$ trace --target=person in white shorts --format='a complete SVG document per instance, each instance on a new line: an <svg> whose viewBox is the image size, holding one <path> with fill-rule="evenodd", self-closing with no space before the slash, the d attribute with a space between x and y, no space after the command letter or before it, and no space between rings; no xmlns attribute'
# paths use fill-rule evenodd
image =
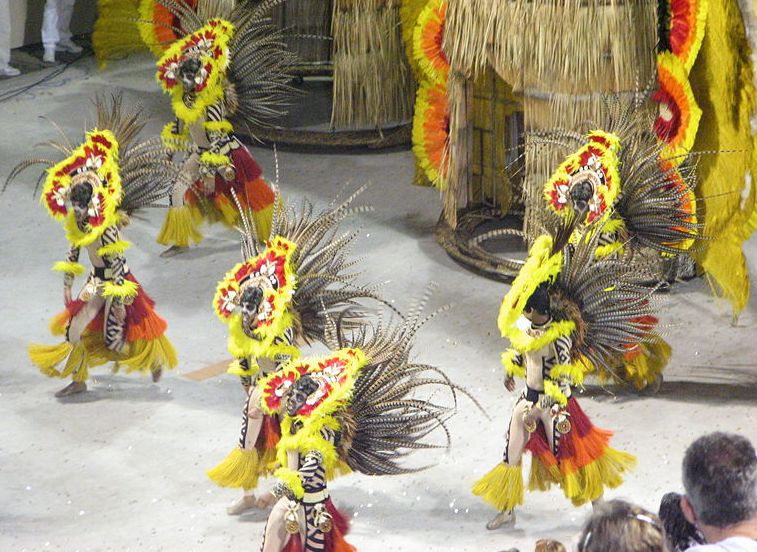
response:
<svg viewBox="0 0 757 552"><path fill-rule="evenodd" d="M10 13L9 0L0 0L0 76L10 77L19 75L20 71L10 65Z"/></svg>
<svg viewBox="0 0 757 552"><path fill-rule="evenodd" d="M42 40L44 48L43 62L55 63L56 51L76 54L82 52L82 47L73 42L70 30L70 26L75 0L46 0L43 17L42 32Z"/></svg>

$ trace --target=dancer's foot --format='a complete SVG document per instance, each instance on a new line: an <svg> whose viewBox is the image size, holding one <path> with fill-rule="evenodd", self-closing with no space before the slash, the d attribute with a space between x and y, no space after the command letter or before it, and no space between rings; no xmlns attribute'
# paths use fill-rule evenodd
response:
<svg viewBox="0 0 757 552"><path fill-rule="evenodd" d="M662 374L658 374L654 380L647 384L647 386L642 389L643 394L648 395L656 395L660 390L663 383L664 379Z"/></svg>
<svg viewBox="0 0 757 552"><path fill-rule="evenodd" d="M80 381L72 381L69 385L55 393L55 397L58 398L66 397L72 395L86 391L87 387L86 382Z"/></svg>
<svg viewBox="0 0 757 552"><path fill-rule="evenodd" d="M228 507L227 508L227 515L238 515L248 510L255 508L256 504L256 499L254 495L243 495Z"/></svg>
<svg viewBox="0 0 757 552"><path fill-rule="evenodd" d="M488 530L494 530L499 528L505 525L514 525L515 521L515 515L513 510L508 510L504 511L501 511L491 520L485 525Z"/></svg>
<svg viewBox="0 0 757 552"><path fill-rule="evenodd" d="M165 258L169 258L175 256L184 252L189 248L184 246L173 245L161 253L159 257Z"/></svg>
<svg viewBox="0 0 757 552"><path fill-rule="evenodd" d="M267 492L257 499L255 503L256 508L261 509L268 509L273 505L276 500L275 496L269 492Z"/></svg>
<svg viewBox="0 0 757 552"><path fill-rule="evenodd" d="M152 381L156 383L159 381L162 375L162 371L161 367L156 369L152 370L151 374L152 376Z"/></svg>

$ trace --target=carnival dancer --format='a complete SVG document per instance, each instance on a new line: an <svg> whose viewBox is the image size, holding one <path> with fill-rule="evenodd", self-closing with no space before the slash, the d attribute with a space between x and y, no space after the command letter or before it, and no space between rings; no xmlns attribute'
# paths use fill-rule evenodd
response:
<svg viewBox="0 0 757 552"><path fill-rule="evenodd" d="M171 204L157 241L170 247L162 255L171 256L202 240L198 225L204 219L210 222L221 221L232 227L237 223L237 209L231 194L232 190L241 206L252 211L258 235L264 240L269 236L274 196L271 186L263 179L262 170L236 135L231 117L247 126L260 125L282 114L283 107L294 89L289 84L289 72L295 56L286 49L281 33L270 24L264 8L272 4L248 0L237 3L230 1L200 0L196 8L169 0L154 0L156 4L181 18L184 35L167 48L157 63L156 78L162 90L169 95L176 120L163 128L162 137L167 147L186 156L181 173L175 182L171 195Z"/></svg>
<svg viewBox="0 0 757 552"><path fill-rule="evenodd" d="M70 248L65 260L55 263L53 270L63 273L64 311L52 320L51 329L54 335L65 335L65 340L57 345L29 345L30 359L49 377L72 378L72 383L55 395L61 397L85 391L90 368L112 361L117 369L152 373L153 381L158 381L163 369L174 367L177 363L175 350L165 335L166 323L154 311L154 303L129 269L124 253L130 244L121 237L121 231L128 221L128 214L138 208L151 205L168 195L167 185L176 169L167 158L165 149L157 139L135 143L136 136L144 125L140 110L124 111L120 95L108 101L96 98L97 123L94 129L86 133L84 142L73 148L66 139L64 143L47 142L51 146L67 155L62 161L34 159L20 163L9 176L8 182L26 168L39 163L49 166L40 198L49 215L63 226ZM78 261L83 248L92 266L78 297L72 299L72 288L75 276L85 274L87 269Z"/></svg>
<svg viewBox="0 0 757 552"><path fill-rule="evenodd" d="M338 320L329 335L330 354L289 362L280 371L260 381L262 408L267 412L282 412L282 435L277 447L277 458L280 468L274 473L278 480L270 495L276 502L267 521L262 547L262 552L333 552L355 550L343 539L348 529L347 518L333 506L326 483L334 474L347 469L370 476L412 473L424 468L402 465L402 461L415 450L449 447L449 436L445 423L454 412L455 392L468 393L455 385L437 368L410 362L409 358L416 332L424 322L419 305L404 321L386 326L380 323L370 329L346 333ZM440 390L450 394L450 406L445 406L420 397L424 391L438 397Z"/></svg>
<svg viewBox="0 0 757 552"><path fill-rule="evenodd" d="M381 301L374 288L356 284L357 273L347 271L355 265L347 257L358 232L338 233L338 226L347 216L366 211L367 207L353 207L352 203L365 186L340 203L333 205L316 215L307 201L299 212L284 208L280 196L276 198L271 236L262 246L250 213L242 208L244 261L232 268L218 285L213 304L216 315L229 327L228 349L235 360L228 372L240 376L247 395L239 444L220 464L208 472L209 477L220 486L242 488L245 494L227 509L230 514L237 514L258 505L254 493L259 477L271 473L275 462L275 447L279 437L279 423L276 413L263 414L260 407L258 380L278 369L282 362L299 357L299 344L326 340L327 319L331 316L342 319L345 326L363 325L363 311L354 307L359 299Z"/></svg>
<svg viewBox="0 0 757 552"><path fill-rule="evenodd" d="M585 374L611 359L619 351L634 347L648 339L654 325L644 322L653 316L649 299L657 287L646 283L654 277L637 267L616 259L595 257L600 231L580 235L576 245L564 245L569 237L564 228L556 238L546 234L537 238L524 265L502 303L498 323L503 336L509 339L511 347L503 356L508 391L515 389L514 376L525 377L526 387L515 405L509 425L503 461L473 485L473 492L500 511L487 525L490 530L515 521L514 508L524 500L521 460L526 449L533 454L529 490L546 490L553 484L558 484L575 506L599 499L605 487L616 487L622 483L622 474L634 465L634 457L609 446L611 432L594 427L571 392L571 386L582 382Z"/></svg>

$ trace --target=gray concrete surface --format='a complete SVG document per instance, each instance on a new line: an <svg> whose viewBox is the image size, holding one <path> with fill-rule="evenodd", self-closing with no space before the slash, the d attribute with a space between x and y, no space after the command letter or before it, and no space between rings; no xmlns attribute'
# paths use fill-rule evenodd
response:
<svg viewBox="0 0 757 552"><path fill-rule="evenodd" d="M158 304L180 356L180 367L156 385L145 379L97 372L87 394L65 402L52 398L63 382L42 377L30 363L24 350L28 342L54 342L47 332L47 321L63 304L60 277L48 269L67 252L63 233L32 197L33 176L30 172L0 196L0 351L0 551L86 551L121 550L174 551L258 550L266 515L260 511L233 519L224 508L238 493L215 487L203 473L236 445L242 392L234 376L221 376L197 383L181 375L225 358L225 330L209 309L215 283L239 257L235 235L219 226L206 228L207 241L184 256L161 260L155 238L163 212L145 212L127 228L129 265ZM289 200L305 196L322 206L345 184L374 183L363 199L376 209L361 219L362 233L355 252L365 256L366 279L388 281L385 292L403 307L432 280L440 284L431 307L453 302L455 307L426 326L417 341L416 358L438 366L477 395L492 417L489 421L466 400L450 423L454 443L433 468L417 475L382 479L351 474L332 483L333 498L354 516L350 540L362 551L462 551L493 552L515 546L530 551L536 538L548 536L571 542L591 507L575 508L557 491L528 494L515 529L487 532L483 525L493 512L468 492L473 481L501 459L504 431L514 396L503 389L499 355L506 344L497 335L496 314L506 286L471 275L448 258L431 235L441 206L436 191L410 186L413 164L410 152L339 155L280 153L281 187ZM680 489L679 467L684 447L699 434L716 429L741 432L756 440L755 298L734 327L727 306L713 299L701 279L678 286L663 301L663 317L674 355L660 394L650 398L591 391L581 404L598 425L616 430L615 446L638 455L638 467L610 497L625 497L655 510L664 491ZM74 136L88 125L90 95L99 90L122 89L128 101L141 101L156 117L148 129L155 133L169 116L168 101L158 93L147 57L115 63L101 73L90 60L72 66L60 76L0 104L0 179L22 158L33 154L32 145L54 135L46 116ZM0 82L0 95L40 79L42 72ZM258 148L254 153L270 176L274 168L272 151ZM757 248L753 239L746 248L754 272Z"/></svg>

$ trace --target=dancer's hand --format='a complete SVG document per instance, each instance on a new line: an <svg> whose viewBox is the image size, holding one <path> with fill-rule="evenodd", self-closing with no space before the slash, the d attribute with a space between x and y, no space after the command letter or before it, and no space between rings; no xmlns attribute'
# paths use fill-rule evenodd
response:
<svg viewBox="0 0 757 552"><path fill-rule="evenodd" d="M505 380L504 381L505 388L510 392L514 391L515 387L515 381L513 377L511 376L506 376Z"/></svg>

